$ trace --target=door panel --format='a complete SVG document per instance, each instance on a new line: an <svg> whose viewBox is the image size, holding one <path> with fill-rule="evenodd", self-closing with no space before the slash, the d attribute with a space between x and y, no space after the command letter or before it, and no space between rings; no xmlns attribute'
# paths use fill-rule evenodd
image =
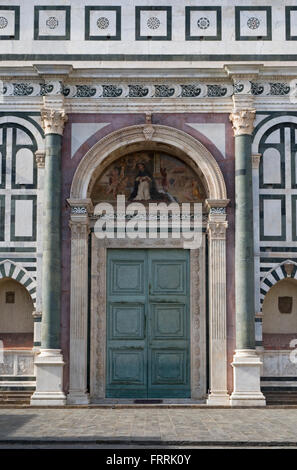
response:
<svg viewBox="0 0 297 470"><path fill-rule="evenodd" d="M129 397L140 398L161 397L165 398L190 397L190 356L189 311L189 253L185 250L150 250L108 250L107 298L107 397Z"/></svg>

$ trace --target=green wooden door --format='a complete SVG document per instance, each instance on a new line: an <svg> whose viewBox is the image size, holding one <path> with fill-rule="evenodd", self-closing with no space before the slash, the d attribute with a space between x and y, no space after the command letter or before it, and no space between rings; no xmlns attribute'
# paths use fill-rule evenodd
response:
<svg viewBox="0 0 297 470"><path fill-rule="evenodd" d="M106 397L139 398L190 398L190 346L189 323L189 253L185 250L133 250L108 250L107 275L107 386Z"/></svg>

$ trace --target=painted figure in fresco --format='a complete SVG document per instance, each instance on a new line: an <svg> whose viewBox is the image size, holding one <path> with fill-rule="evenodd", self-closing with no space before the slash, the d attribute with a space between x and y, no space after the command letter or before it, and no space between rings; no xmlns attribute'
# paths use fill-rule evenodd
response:
<svg viewBox="0 0 297 470"><path fill-rule="evenodd" d="M137 163L138 174L135 179L134 186L133 190L130 196L129 200L135 200L133 201L142 200L150 200L163 199L162 195L157 191L155 181L153 177L146 168L143 163Z"/></svg>
<svg viewBox="0 0 297 470"><path fill-rule="evenodd" d="M122 164L120 172L118 168L113 168L110 174L109 179L109 185L107 190L107 194L113 193L112 194L115 199L117 195L123 193L126 187L128 180L128 179L125 175L125 166L123 165Z"/></svg>

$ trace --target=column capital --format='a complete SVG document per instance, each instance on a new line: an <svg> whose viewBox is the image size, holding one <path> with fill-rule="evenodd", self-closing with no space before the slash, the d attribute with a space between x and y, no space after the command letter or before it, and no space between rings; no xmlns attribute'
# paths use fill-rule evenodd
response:
<svg viewBox="0 0 297 470"><path fill-rule="evenodd" d="M226 238L226 230L228 226L228 222L225 220L209 220L209 221L207 225L207 231L209 235L212 240L216 239L225 240Z"/></svg>
<svg viewBox="0 0 297 470"><path fill-rule="evenodd" d="M64 126L68 119L64 108L57 109L45 107L41 109L41 116L42 126L46 135L49 134L56 134L63 135Z"/></svg>
<svg viewBox="0 0 297 470"><path fill-rule="evenodd" d="M37 150L35 153L35 157L37 166L39 168L44 168L45 166L45 151L41 151Z"/></svg>
<svg viewBox="0 0 297 470"><path fill-rule="evenodd" d="M88 218L83 218L85 219L74 220L70 220L69 222L69 226L71 230L71 233L72 239L77 238L75 239L80 239L87 238L90 232L89 222Z"/></svg>
<svg viewBox="0 0 297 470"><path fill-rule="evenodd" d="M229 118L233 126L234 136L245 135L251 135L253 131L254 126L254 122L256 111L254 108L248 108L246 109L236 109L230 114Z"/></svg>
<svg viewBox="0 0 297 470"><path fill-rule="evenodd" d="M258 170L259 168L260 161L262 156L262 154L252 154L252 169L254 169Z"/></svg>

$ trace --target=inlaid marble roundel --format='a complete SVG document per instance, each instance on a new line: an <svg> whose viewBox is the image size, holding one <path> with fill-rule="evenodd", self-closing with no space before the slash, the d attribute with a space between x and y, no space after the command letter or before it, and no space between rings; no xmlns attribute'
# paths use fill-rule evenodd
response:
<svg viewBox="0 0 297 470"><path fill-rule="evenodd" d="M210 24L210 23L209 19L205 17L202 17L198 19L197 24L198 28L202 29L206 29L209 28Z"/></svg>
<svg viewBox="0 0 297 470"><path fill-rule="evenodd" d="M8 24L8 20L4 17L2 17L4 16L0 17L0 29L2 29L6 28Z"/></svg>
<svg viewBox="0 0 297 470"><path fill-rule="evenodd" d="M161 23L159 19L156 17L149 17L147 21L147 25L149 29L153 29L154 30L159 28Z"/></svg>
<svg viewBox="0 0 297 470"><path fill-rule="evenodd" d="M99 29L103 29L103 30L108 28L110 23L108 19L109 18L103 17L99 17L97 21L97 25Z"/></svg>
<svg viewBox="0 0 297 470"><path fill-rule="evenodd" d="M253 29L254 30L259 28L260 24L260 20L258 18L254 17L250 17L247 22L247 25L249 29Z"/></svg>
<svg viewBox="0 0 297 470"><path fill-rule="evenodd" d="M52 16L47 19L46 24L49 27L47 28L53 29L57 28L59 23L56 17Z"/></svg>

